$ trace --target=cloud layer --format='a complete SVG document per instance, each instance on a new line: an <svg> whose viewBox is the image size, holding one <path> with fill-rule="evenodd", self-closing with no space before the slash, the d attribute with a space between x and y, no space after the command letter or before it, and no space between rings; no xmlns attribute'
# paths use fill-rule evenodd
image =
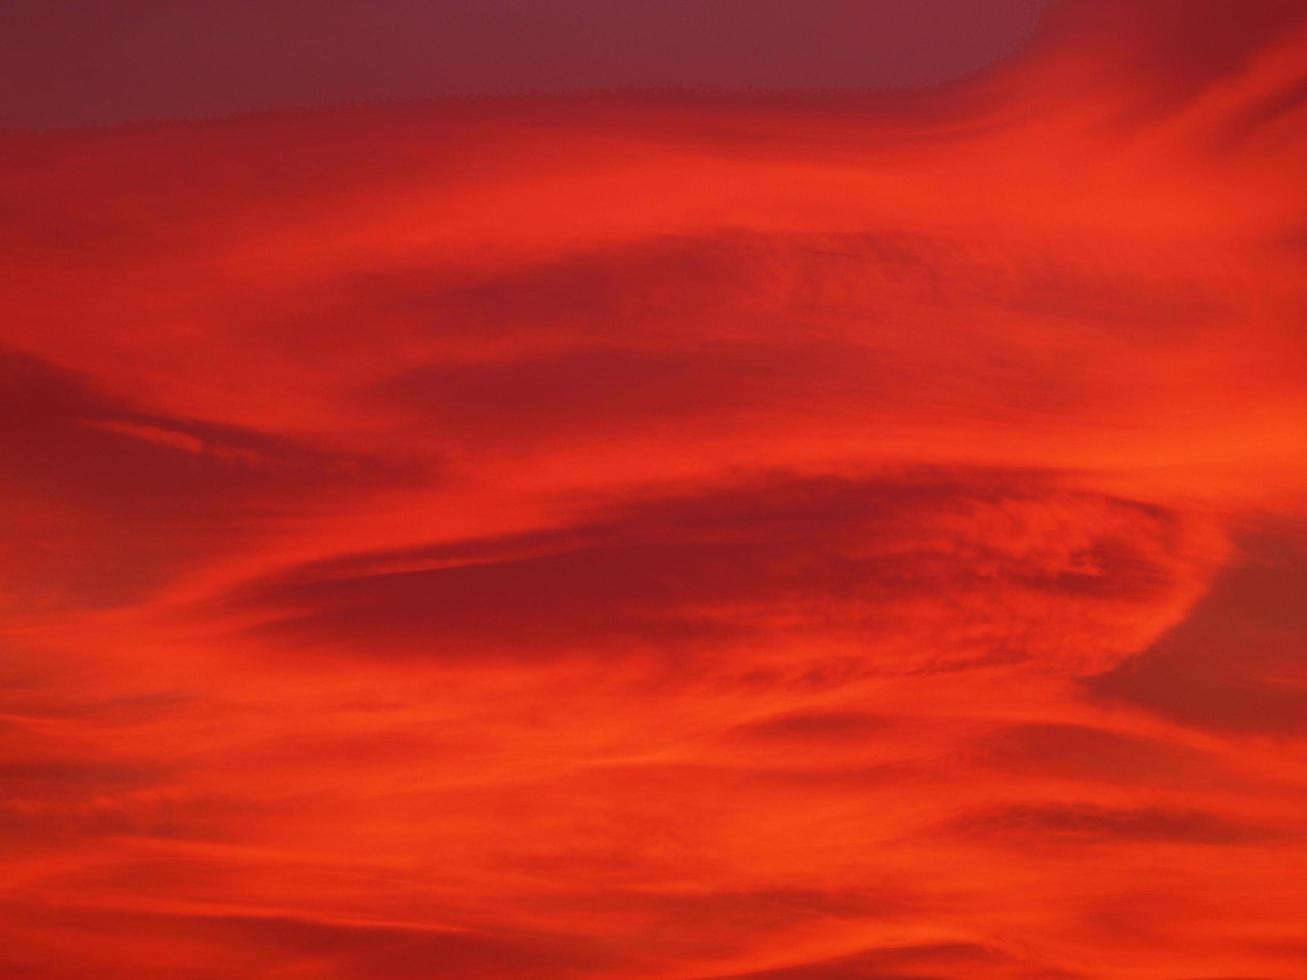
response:
<svg viewBox="0 0 1307 980"><path fill-rule="evenodd" d="M1296 3L1067 2L1051 7L1030 44L991 68L931 89L864 95L566 95L276 113L208 121L0 135L4 281L0 303L0 973L51 978L759 977L1297 977L1305 971L1307 676L1303 666L1307 401L1304 16Z"/></svg>

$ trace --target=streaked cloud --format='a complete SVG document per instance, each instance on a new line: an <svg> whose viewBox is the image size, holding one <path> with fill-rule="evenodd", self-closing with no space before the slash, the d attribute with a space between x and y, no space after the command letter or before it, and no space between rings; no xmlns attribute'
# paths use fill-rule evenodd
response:
<svg viewBox="0 0 1307 980"><path fill-rule="evenodd" d="M5 286L0 299L0 972L39 977L865 977L1297 976L1303 972L1307 687L1303 668L1307 397L1303 68L1307 26L1300 4L1068 0L1049 9L1030 43L987 69L932 88L882 92L536 94L0 135Z"/></svg>

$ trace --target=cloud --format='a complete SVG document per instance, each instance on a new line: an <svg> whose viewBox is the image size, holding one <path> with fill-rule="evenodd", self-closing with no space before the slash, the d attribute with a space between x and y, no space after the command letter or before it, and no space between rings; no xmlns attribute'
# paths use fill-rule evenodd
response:
<svg viewBox="0 0 1307 980"><path fill-rule="evenodd" d="M813 710L791 712L774 715L740 725L731 732L732 737L763 744L791 742L806 744L836 743L873 737L884 731L892 722L881 716L852 710Z"/></svg>
<svg viewBox="0 0 1307 980"><path fill-rule="evenodd" d="M1137 782L1151 785L1211 779L1224 768L1221 762L1200 750L1166 740L1078 724L1030 722L1002 727L976 740L967 751L969 761L1023 775L1078 781L1099 780L1118 782Z"/></svg>
<svg viewBox="0 0 1307 980"><path fill-rule="evenodd" d="M415 369L381 381L370 393L377 400L408 414L421 426L448 434L451 439L539 446L554 441L589 437L632 438L647 430L667 431L686 424L735 419L751 421L768 416L783 420L842 389L852 398L865 391L873 401L902 386L900 381L878 361L875 351L852 344L782 344L721 343L676 349L643 350L589 346L500 361L447 362Z"/></svg>
<svg viewBox="0 0 1307 980"><path fill-rule="evenodd" d="M1277 735L1295 735L1307 729L1307 683L1298 654L1306 623L1299 598L1307 584L1307 568L1300 530L1285 528L1276 532L1253 535L1244 545L1242 557L1227 568L1189 617L1134 657L1086 681L1086 691L1103 700L1135 706L1206 730Z"/></svg>
<svg viewBox="0 0 1307 980"><path fill-rule="evenodd" d="M0 447L11 464L2 483L13 518L0 535L14 561L5 582L10 604L21 598L23 609L112 606L133 601L192 566L303 512L303 494L311 488L322 504L411 477L412 467L377 458L316 448L293 439L240 428L154 414L102 390L92 380L29 355L0 352Z"/></svg>
<svg viewBox="0 0 1307 980"><path fill-rule="evenodd" d="M957 975L957 971L984 971L985 975L994 977L1069 978L1080 975L1053 969L1040 969L1038 965L1025 962L997 947L965 942L941 942L937 943L912 943L874 948L830 959L729 976L747 980L853 980L857 978L876 978L882 980L933 979Z"/></svg>
<svg viewBox="0 0 1307 980"><path fill-rule="evenodd" d="M330 108L168 124L2 135L0 343L0 823L7 841L0 971L64 977L747 976L1299 976L1302 957L1303 668L1303 344L1302 5L1066 0L1022 51L990 70L926 91L867 94L605 94Z"/></svg>
<svg viewBox="0 0 1307 980"><path fill-rule="evenodd" d="M1274 839L1281 834L1278 830L1245 823L1208 812L1160 807L1120 808L1077 803L1016 804L960 815L947 825L952 832L1002 845L1020 847L1032 844L1071 845L1136 842L1217 845L1257 844Z"/></svg>
<svg viewBox="0 0 1307 980"><path fill-rule="evenodd" d="M29 943L42 950L44 956L25 958L21 950L9 960L9 967L28 975L60 977L91 967L107 978L138 976L140 970L164 971L187 980L215 980L237 973L258 973L292 962L303 976L421 978L433 975L471 978L480 976L535 977L545 970L558 977L582 975L606 964L605 954L569 937L489 935L464 930L315 920L273 915L209 914L123 911L111 909L73 908L45 910L18 909L6 932L18 926ZM97 965L123 947L123 933L149 938L145 944L135 944L131 965ZM78 937L76 945L57 944L58 935Z"/></svg>
<svg viewBox="0 0 1307 980"><path fill-rule="evenodd" d="M866 478L769 478L694 494L613 505L609 512L555 529L385 553L341 556L250 583L227 600L232 611L259 618L253 634L274 642L351 650L365 656L506 656L527 661L569 653L616 655L625 650L652 650L671 657L745 645L758 652L817 643L865 658L871 668L895 671L1016 656L1073 664L1115 659L1183 608L1213 557L1179 515L1125 500L1071 490L1034 475L959 471Z"/></svg>

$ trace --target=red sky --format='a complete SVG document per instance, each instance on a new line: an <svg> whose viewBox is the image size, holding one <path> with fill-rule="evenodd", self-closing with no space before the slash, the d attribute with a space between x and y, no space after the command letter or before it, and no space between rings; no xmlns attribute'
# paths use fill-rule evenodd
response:
<svg viewBox="0 0 1307 980"><path fill-rule="evenodd" d="M927 978L1300 978L1307 974L1307 465L1307 182L1307 8L1295 3L1066 0L992 49L1012 53L976 72L980 48L837 84L802 85L810 49L767 94L747 65L697 85L693 73L614 78L582 59L570 93L541 84L522 54L524 95L201 115L296 101L273 83L224 103L52 102L0 135L0 862L0 975L39 978Z"/></svg>

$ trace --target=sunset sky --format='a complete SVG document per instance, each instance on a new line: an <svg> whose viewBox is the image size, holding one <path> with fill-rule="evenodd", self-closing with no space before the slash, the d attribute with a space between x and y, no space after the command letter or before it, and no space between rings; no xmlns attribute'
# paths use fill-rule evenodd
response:
<svg viewBox="0 0 1307 980"><path fill-rule="evenodd" d="M51 980L214 980L1059 978L1303 980L1307 954L1307 3L1282 0L7 0L0 28L0 978Z"/></svg>

